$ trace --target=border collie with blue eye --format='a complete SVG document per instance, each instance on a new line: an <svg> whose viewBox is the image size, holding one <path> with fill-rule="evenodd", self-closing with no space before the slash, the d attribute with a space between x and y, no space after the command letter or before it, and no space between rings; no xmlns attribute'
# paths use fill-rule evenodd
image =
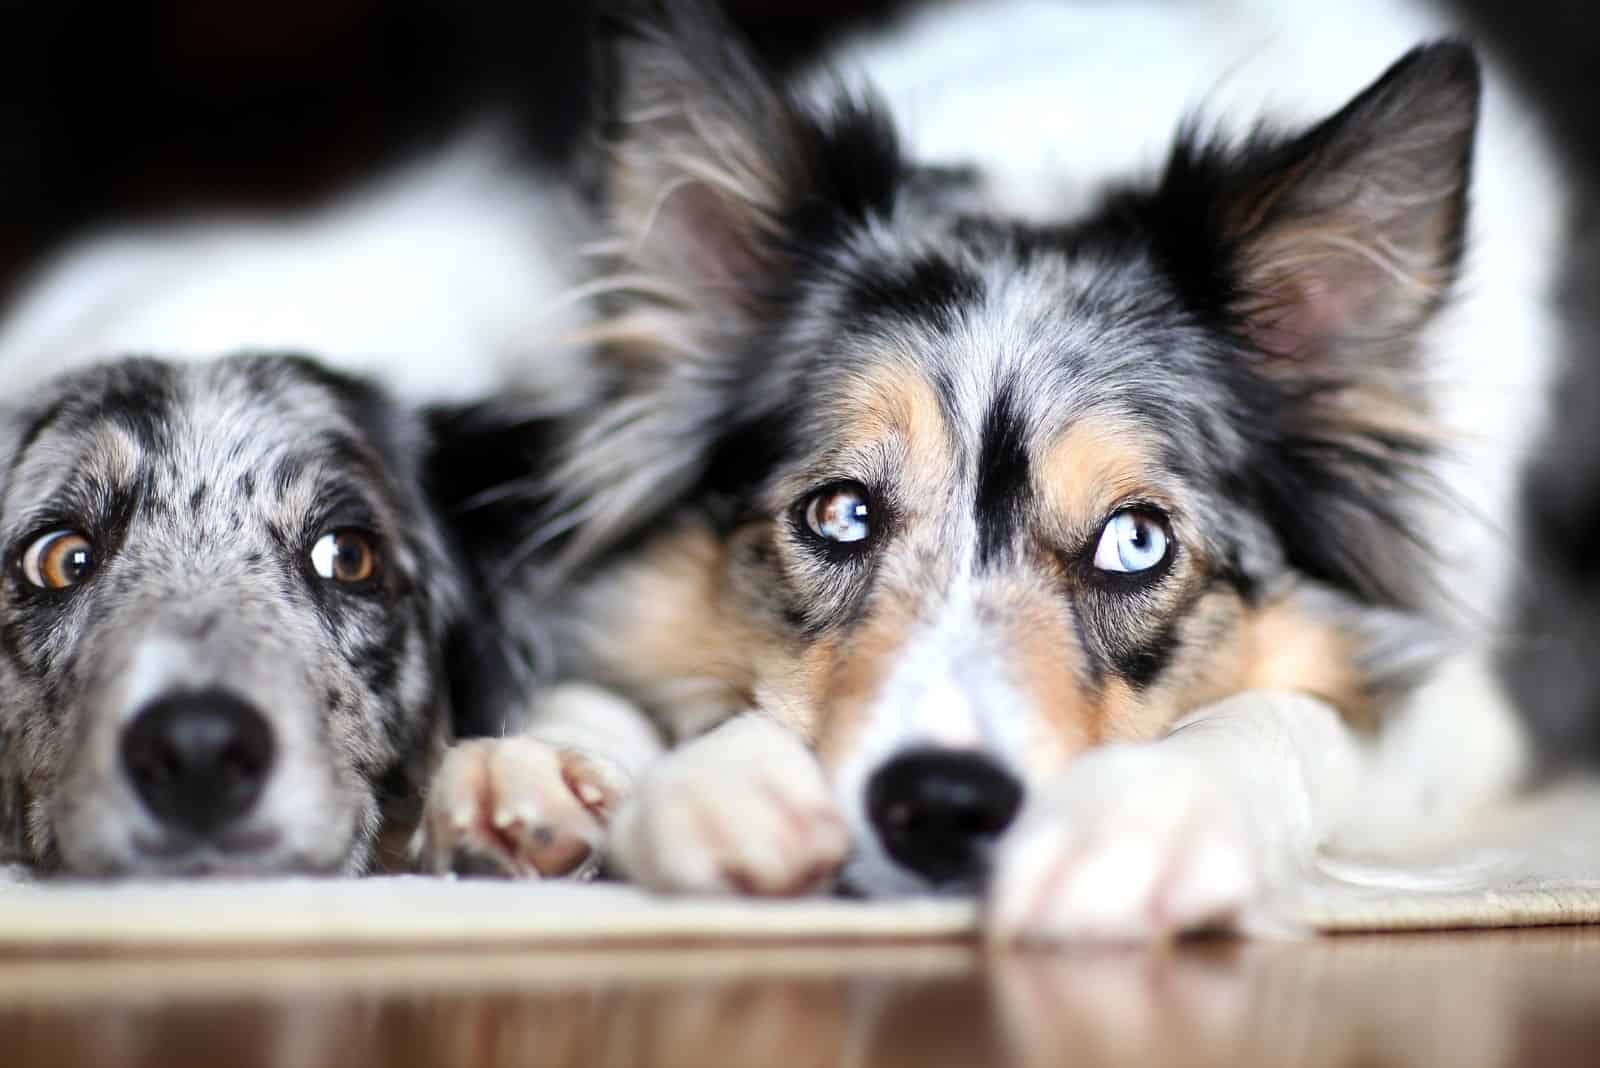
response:
<svg viewBox="0 0 1600 1068"><path fill-rule="evenodd" d="M618 868L661 890L790 894L838 884L863 895L981 891L1000 938L1143 937L1260 919L1329 843L1451 820L1516 777L1515 724L1488 668L1511 577L1519 467L1544 419L1564 192L1534 123L1504 79L1427 13L1402 4L964 2L930 5L877 35L837 42L816 72L766 70L706 5L667 0L618 25L620 84L609 177L613 304L599 328L623 382L549 484L556 532L575 580L566 670L614 685L680 744L644 773L609 828Z"/></svg>

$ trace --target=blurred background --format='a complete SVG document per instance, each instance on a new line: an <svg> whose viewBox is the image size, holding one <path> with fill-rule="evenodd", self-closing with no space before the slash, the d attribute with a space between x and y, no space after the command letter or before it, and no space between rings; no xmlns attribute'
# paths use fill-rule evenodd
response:
<svg viewBox="0 0 1600 1068"><path fill-rule="evenodd" d="M522 139L532 157L558 161L573 148L600 79L589 40L596 16L584 0L0 0L0 313L26 267L89 226L175 211L288 207L303 204L447 133L498 102L533 101ZM1526 515L1528 577L1504 663L1509 681L1544 726L1548 754L1600 756L1600 555L1591 549L1600 515L1600 270L1600 238L1591 195L1581 198L1564 301L1580 325L1545 454L1533 468ZM1452 0L1465 22L1502 55L1553 128L1580 188L1593 188L1600 173L1600 5L1591 0ZM893 18L907 0L723 0L734 22L778 64L800 63L836 29Z"/></svg>
<svg viewBox="0 0 1600 1068"><path fill-rule="evenodd" d="M573 138L593 75L584 43L593 17L587 0L125 0L3 0L0 42L0 295L26 261L65 234L98 220L184 206L274 205L303 200L434 134L499 95L540 101L538 126L527 131L532 151L559 154ZM1561 122L1588 165L1600 165L1588 103L1600 97L1600 14L1592 0L1458 0L1457 6L1498 42ZM771 57L793 63L840 25L890 18L905 0L725 0L734 21Z"/></svg>
<svg viewBox="0 0 1600 1068"><path fill-rule="evenodd" d="M181 207L280 205L304 200L450 128L453 123L506 95L539 102L527 142L533 152L558 155L570 146L594 80L586 40L594 16L588 0L217 0L0 0L0 295L26 261L74 230L101 220ZM1581 156L1600 166L1587 108L1600 94L1600 15L1592 0L1459 0L1458 5L1503 47L1565 125ZM770 56L785 63L801 60L827 34L846 24L891 18L906 0L725 0L734 21Z"/></svg>
<svg viewBox="0 0 1600 1068"><path fill-rule="evenodd" d="M557 157L570 147L595 81L588 47L594 5L583 0L138 0L108 4L99 0L0 0L0 301L25 264L67 235L99 221L188 208L289 206L306 200L436 136L500 100L536 101L526 142L533 153ZM736 22L774 56L796 60L839 23L884 15L894 6L885 0L731 0Z"/></svg>

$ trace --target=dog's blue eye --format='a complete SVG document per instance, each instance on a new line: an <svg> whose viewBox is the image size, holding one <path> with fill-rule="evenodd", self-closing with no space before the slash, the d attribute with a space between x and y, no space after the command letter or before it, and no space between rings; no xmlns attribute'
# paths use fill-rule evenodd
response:
<svg viewBox="0 0 1600 1068"><path fill-rule="evenodd" d="M804 511L806 523L813 534L827 541L840 544L850 544L864 542L871 534L871 506L868 492L864 486L854 482L832 484L816 492L809 498Z"/></svg>
<svg viewBox="0 0 1600 1068"><path fill-rule="evenodd" d="M74 587L87 580L96 565L92 543L85 537L69 528L49 532L30 543L21 556L21 569L24 579L35 587L51 590L63 590Z"/></svg>
<svg viewBox="0 0 1600 1068"><path fill-rule="evenodd" d="M1114 514L1102 530L1093 561L1095 567L1105 572L1134 574L1149 570L1161 564L1167 557L1169 537L1164 521L1152 512L1130 509Z"/></svg>
<svg viewBox="0 0 1600 1068"><path fill-rule="evenodd" d="M324 534L314 543L309 555L312 569L320 578L344 584L354 584L368 581L377 573L379 564L378 553L372 536L361 530L346 528Z"/></svg>

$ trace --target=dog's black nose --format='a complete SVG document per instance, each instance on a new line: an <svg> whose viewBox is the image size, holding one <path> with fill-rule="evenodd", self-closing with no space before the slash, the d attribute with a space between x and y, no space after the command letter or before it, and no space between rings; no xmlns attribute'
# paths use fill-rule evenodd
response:
<svg viewBox="0 0 1600 1068"><path fill-rule="evenodd" d="M966 751L930 749L901 754L879 769L867 784L867 813L891 858L937 883L971 882L983 873L987 846L1013 821L1022 799L1022 785L1003 768L980 754Z"/></svg>
<svg viewBox="0 0 1600 1068"><path fill-rule="evenodd" d="M149 810L166 825L201 835L212 833L237 820L253 807L268 777L274 758L274 736L262 715L247 703L225 692L213 691L174 695L156 700L141 710L122 736L122 758L127 775Z"/></svg>

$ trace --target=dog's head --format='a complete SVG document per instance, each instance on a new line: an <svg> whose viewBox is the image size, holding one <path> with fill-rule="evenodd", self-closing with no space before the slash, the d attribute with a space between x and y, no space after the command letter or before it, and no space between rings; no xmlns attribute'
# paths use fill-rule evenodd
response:
<svg viewBox="0 0 1600 1068"><path fill-rule="evenodd" d="M404 818L443 739L450 703L447 651L473 650L469 574L429 490L428 464L444 447L423 415L394 404L376 389L296 357L244 356L189 365L130 358L55 377L25 396L9 398L2 425L5 462L0 478L0 539L6 558L0 589L0 798L16 852L43 868L83 874L361 870L372 862L381 824Z"/></svg>
<svg viewBox="0 0 1600 1068"><path fill-rule="evenodd" d="M623 536L657 539L596 589L622 622L597 656L659 704L756 705L812 738L859 833L850 879L866 890L970 884L1029 788L1090 745L1157 736L1185 711L1251 688L1309 690L1355 712L1371 697L1364 632L1376 613L1414 608L1420 572L1408 514L1431 440L1418 356L1418 336L1448 291L1460 257L1479 85L1473 54L1454 43L1416 49L1335 115L1306 131L1235 142L1182 133L1158 178L1109 190L1094 210L1049 224L1017 221L986 199L981 176L920 169L901 156L890 121L859 93L820 103L783 88L704 17L670 4L670 14L628 39L613 187L620 280L640 291L606 327L632 382L563 476L564 499L589 525L574 541L580 554Z"/></svg>

